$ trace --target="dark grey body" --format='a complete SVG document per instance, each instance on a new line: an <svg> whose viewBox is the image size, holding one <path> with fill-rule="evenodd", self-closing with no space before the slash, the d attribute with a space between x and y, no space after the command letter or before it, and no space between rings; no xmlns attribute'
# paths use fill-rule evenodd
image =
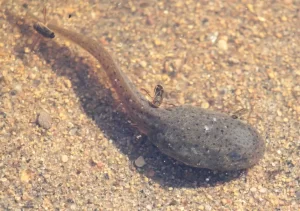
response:
<svg viewBox="0 0 300 211"><path fill-rule="evenodd" d="M160 116L157 124L152 125L152 132L148 135L153 143L164 153L188 165L200 168L206 168L214 170L223 171L245 169L250 167L257 163L263 156L265 149L265 145L262 139L256 130L252 127L244 123L237 119L234 119L230 116L224 114L202 109L197 107L186 106L175 107L169 111Z"/></svg>

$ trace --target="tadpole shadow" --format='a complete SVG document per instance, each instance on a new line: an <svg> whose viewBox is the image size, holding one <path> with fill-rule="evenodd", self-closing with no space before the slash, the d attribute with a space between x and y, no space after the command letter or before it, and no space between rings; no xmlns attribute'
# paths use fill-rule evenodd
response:
<svg viewBox="0 0 300 211"><path fill-rule="evenodd" d="M206 169L200 169L187 166L176 161L163 154L144 136L137 136L138 131L129 124L126 115L113 108L114 100L110 91L100 84L96 74L92 77L87 77L94 72L93 68L87 63L84 58L77 55L68 48L59 44L55 40L46 40L42 39L39 44L39 49L37 55L47 62L55 73L59 76L67 77L71 81L74 91L80 100L81 105L84 111L89 118L93 119L98 126L108 139L113 140L113 144L123 153L129 158L132 163L140 156L143 156L147 164L143 168L134 167L133 170L143 174L150 179L150 183L158 183L164 187L186 187L190 188L215 186L238 178L245 180L246 171L222 172L216 172ZM24 43L34 32L31 26L24 23L23 19L6 10L7 21L17 27L24 36L20 38L14 49L16 56L23 60L25 66L30 66L31 62L26 58L24 50ZM52 42L51 47L47 46L45 42ZM140 137L138 141L136 137Z"/></svg>

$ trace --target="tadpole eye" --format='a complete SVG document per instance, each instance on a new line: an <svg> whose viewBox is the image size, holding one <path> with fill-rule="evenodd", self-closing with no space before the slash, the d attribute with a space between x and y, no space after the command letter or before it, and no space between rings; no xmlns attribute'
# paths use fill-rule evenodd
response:
<svg viewBox="0 0 300 211"><path fill-rule="evenodd" d="M228 154L228 156L231 160L235 162L238 161L242 160L243 158L243 156L242 156L238 153L235 151L231 152Z"/></svg>

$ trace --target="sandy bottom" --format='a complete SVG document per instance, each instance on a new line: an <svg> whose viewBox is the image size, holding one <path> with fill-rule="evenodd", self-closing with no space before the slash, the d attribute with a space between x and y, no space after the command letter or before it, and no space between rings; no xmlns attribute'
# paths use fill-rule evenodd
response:
<svg viewBox="0 0 300 211"><path fill-rule="evenodd" d="M54 0L49 4L44 4L39 1L20 1L3 2L0 15L0 210L183 210L300 210L300 136L299 132L300 108L300 61L299 10L300 4L298 0L267 1L203 1L179 0L147 1L62 1ZM138 88L152 91L156 84L162 84L167 93L165 104L189 104L232 114L244 108L248 111L240 117L257 128L264 138L267 148L264 159L257 165L246 171L221 173L187 167L164 155L130 124L126 115L122 112L103 70L97 61L77 46L57 36L53 39L40 39L32 52L33 45L39 37L29 24L29 16L22 19L28 10L43 18L42 9L45 5L47 9L47 19L98 40L113 54L123 70Z"/></svg>

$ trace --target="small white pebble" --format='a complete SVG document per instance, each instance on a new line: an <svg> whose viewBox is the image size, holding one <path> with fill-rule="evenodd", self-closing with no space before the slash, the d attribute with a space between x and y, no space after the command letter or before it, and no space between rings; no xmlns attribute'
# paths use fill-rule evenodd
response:
<svg viewBox="0 0 300 211"><path fill-rule="evenodd" d="M25 46L24 51L25 53L29 53L30 52L30 48L26 47Z"/></svg>
<svg viewBox="0 0 300 211"><path fill-rule="evenodd" d="M219 35L219 33L217 32L215 32L210 35L209 36L209 40L213 43L215 43Z"/></svg>
<svg viewBox="0 0 300 211"><path fill-rule="evenodd" d="M62 155L62 159L61 157L62 161L63 162L67 162L68 160L68 156L66 155Z"/></svg>
<svg viewBox="0 0 300 211"><path fill-rule="evenodd" d="M146 66L147 68L147 62L145 61L141 61L140 63L141 67L145 68Z"/></svg>
<svg viewBox="0 0 300 211"><path fill-rule="evenodd" d="M144 156L139 156L135 161L135 165L140 168L141 168L146 165L146 163L143 157Z"/></svg>
<svg viewBox="0 0 300 211"><path fill-rule="evenodd" d="M76 210L77 208L78 207L74 204L73 203L70 207L71 210Z"/></svg>
<svg viewBox="0 0 300 211"><path fill-rule="evenodd" d="M7 178L4 178L4 177L0 179L0 181L4 183L5 182L7 181Z"/></svg>
<svg viewBox="0 0 300 211"><path fill-rule="evenodd" d="M205 109L209 108L210 105L209 104L207 101L203 101L201 104L201 107Z"/></svg>
<svg viewBox="0 0 300 211"><path fill-rule="evenodd" d="M52 119L50 115L46 112L45 111L41 111L38 116L37 120L37 124L41 127L47 130L51 128L52 123Z"/></svg>
<svg viewBox="0 0 300 211"><path fill-rule="evenodd" d="M224 51L228 50L228 46L226 41L221 39L221 40L218 41L218 48Z"/></svg>
<svg viewBox="0 0 300 211"><path fill-rule="evenodd" d="M16 84L18 85L15 85L14 90L17 92L15 93L20 93L22 90L22 86L20 84Z"/></svg>
<svg viewBox="0 0 300 211"><path fill-rule="evenodd" d="M76 135L76 134L78 130L77 128L73 128L69 131L69 135L73 135L72 136Z"/></svg>
<svg viewBox="0 0 300 211"><path fill-rule="evenodd" d="M209 205L205 205L205 207L204 207L206 211L208 211L212 210L212 207Z"/></svg>
<svg viewBox="0 0 300 211"><path fill-rule="evenodd" d="M267 189L263 187L259 189L259 192L262 193L266 193L267 191Z"/></svg>

